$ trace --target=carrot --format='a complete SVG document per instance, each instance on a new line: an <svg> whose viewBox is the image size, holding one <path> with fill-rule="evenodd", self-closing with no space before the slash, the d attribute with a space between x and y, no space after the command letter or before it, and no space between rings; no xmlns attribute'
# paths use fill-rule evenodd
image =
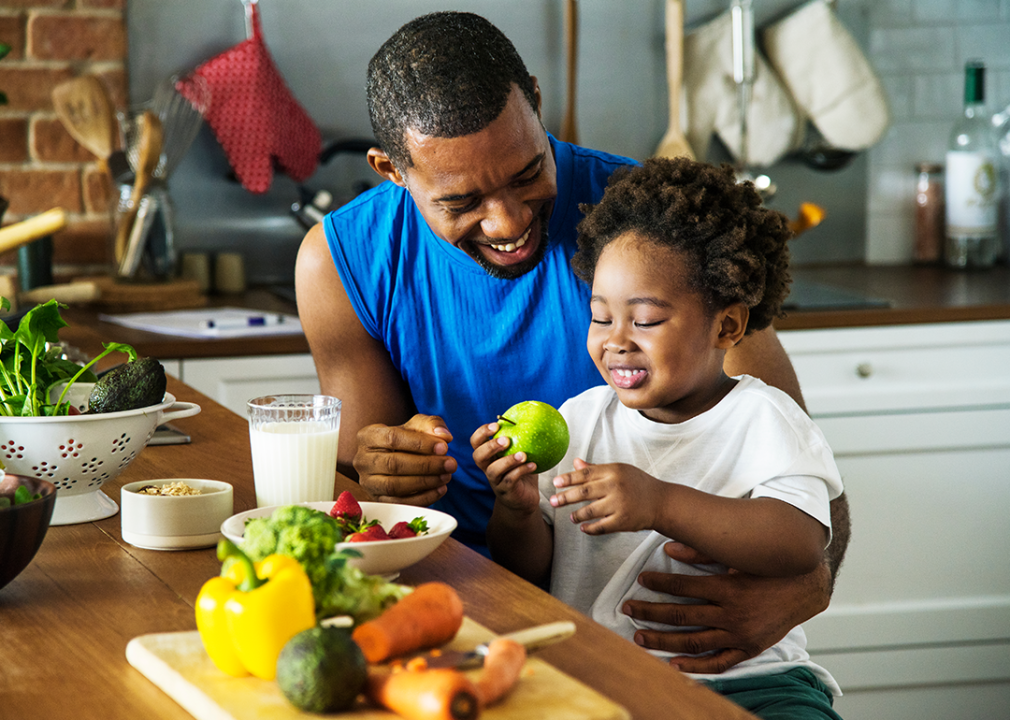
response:
<svg viewBox="0 0 1010 720"><path fill-rule="evenodd" d="M367 661L374 664L413 651L446 643L456 635L463 621L463 604L455 590L445 583L429 582L420 585L412 592L372 620L363 623L353 630L352 637L361 649Z"/></svg>
<svg viewBox="0 0 1010 720"><path fill-rule="evenodd" d="M372 703L389 710L408 720L473 720L479 716L480 707L475 686L464 674L452 669L385 671L370 668L366 688L366 695Z"/></svg>
<svg viewBox="0 0 1010 720"><path fill-rule="evenodd" d="M503 699L517 683L526 660L526 651L523 645L513 640L505 638L497 638L489 643L482 670L475 683L478 698L482 708L489 706Z"/></svg>

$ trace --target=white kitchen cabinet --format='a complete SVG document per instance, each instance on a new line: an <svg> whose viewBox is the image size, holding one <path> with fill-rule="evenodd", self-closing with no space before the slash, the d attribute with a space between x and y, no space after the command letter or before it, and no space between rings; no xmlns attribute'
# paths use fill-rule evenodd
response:
<svg viewBox="0 0 1010 720"><path fill-rule="evenodd" d="M296 354L243 357L186 359L165 361L166 371L175 375L184 382L242 416L246 416L246 402L253 398L270 394L299 393L320 393L320 387L311 354Z"/></svg>
<svg viewBox="0 0 1010 720"><path fill-rule="evenodd" d="M796 369L809 410L831 444L846 487L852 515L852 538L829 610L805 624L811 655L833 673L846 694L835 707L845 719L1006 718L1010 701L1010 451L1010 320L783 332L779 333Z"/></svg>

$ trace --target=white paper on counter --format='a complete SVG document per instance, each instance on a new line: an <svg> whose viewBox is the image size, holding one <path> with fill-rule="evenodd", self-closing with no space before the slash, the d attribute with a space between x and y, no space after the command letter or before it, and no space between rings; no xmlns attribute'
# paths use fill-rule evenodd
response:
<svg viewBox="0 0 1010 720"><path fill-rule="evenodd" d="M265 337L283 335L300 334L302 330L299 319L296 315L232 307L191 309L190 310L120 314L113 315L103 314L99 316L101 320L144 331L185 337L219 339L250 337ZM280 318L280 323L265 325L246 325L222 328L206 327L206 321L245 323L250 318L260 318L267 316Z"/></svg>

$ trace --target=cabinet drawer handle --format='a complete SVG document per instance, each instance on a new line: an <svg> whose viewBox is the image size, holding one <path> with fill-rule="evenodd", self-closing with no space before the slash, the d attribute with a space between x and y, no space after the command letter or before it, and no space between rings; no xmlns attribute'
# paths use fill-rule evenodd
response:
<svg viewBox="0 0 1010 720"><path fill-rule="evenodd" d="M856 373L858 377L863 378L868 378L872 376L873 372L873 368L871 364L867 362L859 363L856 368Z"/></svg>

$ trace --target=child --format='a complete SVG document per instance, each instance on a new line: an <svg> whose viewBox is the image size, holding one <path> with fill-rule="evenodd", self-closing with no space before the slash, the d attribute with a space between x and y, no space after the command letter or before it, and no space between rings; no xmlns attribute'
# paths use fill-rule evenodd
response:
<svg viewBox="0 0 1010 720"><path fill-rule="evenodd" d="M498 424L483 425L471 437L475 460L488 477L497 497L486 535L493 559L533 582L550 581L550 592L630 640L645 623L621 613L626 599L664 600L636 582L640 572L715 573L732 569L756 575L783 576L808 573L818 565L830 537L829 501L843 491L831 451L818 428L789 396L751 376L728 377L723 370L724 353L751 332L768 327L789 290L786 218L764 207L752 184L736 184L733 171L681 158L648 160L643 167L616 172L601 201L579 225L579 250L571 262L578 276L592 286L592 319L586 346L606 382L567 401L560 409L569 424L572 444L558 468L539 475L522 453L498 457L509 441L491 439ZM831 709L832 695L841 694L830 674L809 660L802 630L796 627L776 646L720 675L696 675L766 719L776 717L767 699L785 699L781 717L838 718ZM662 547L672 538L702 553L712 564L690 567L668 558Z"/></svg>

